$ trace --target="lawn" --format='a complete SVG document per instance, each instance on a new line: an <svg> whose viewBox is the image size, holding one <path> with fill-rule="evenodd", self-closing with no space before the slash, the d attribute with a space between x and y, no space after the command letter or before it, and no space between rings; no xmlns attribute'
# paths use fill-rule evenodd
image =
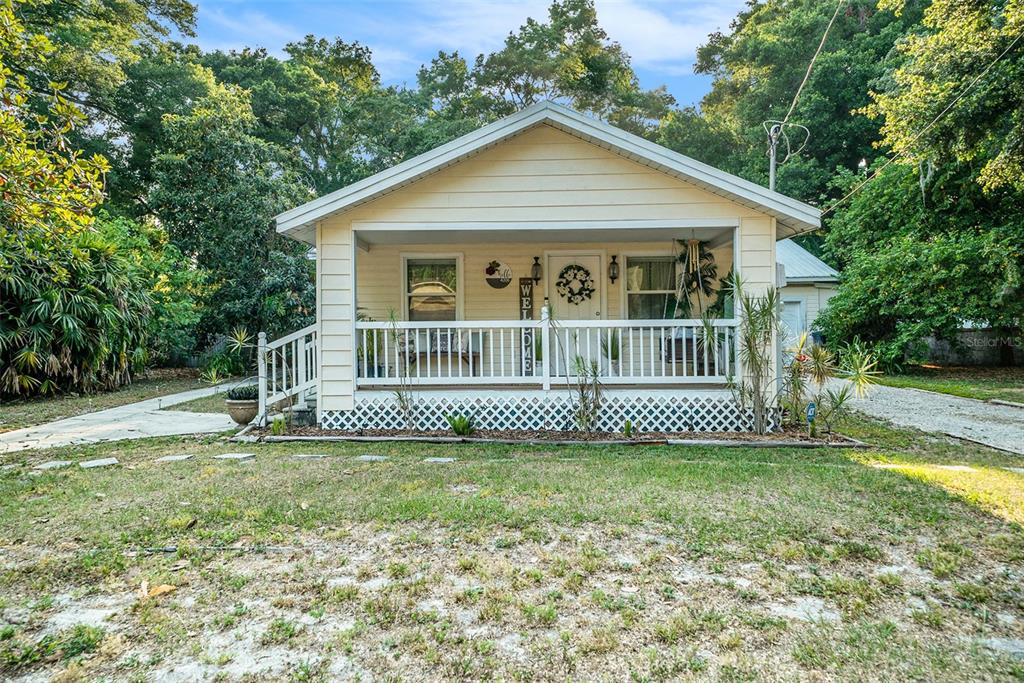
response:
<svg viewBox="0 0 1024 683"><path fill-rule="evenodd" d="M1024 403L1024 367L1003 368L999 367L955 367L911 366L902 374L878 377L878 382L888 386L921 389L981 400L996 399Z"/></svg>
<svg viewBox="0 0 1024 683"><path fill-rule="evenodd" d="M205 387L198 377L198 370L151 370L148 376L136 380L129 386L113 391L90 394L60 396L20 401L5 401L0 404L0 432L31 426L179 392Z"/></svg>
<svg viewBox="0 0 1024 683"><path fill-rule="evenodd" d="M673 680L1012 680L1024 677L1024 664L1008 655L1024 624L1024 482L1019 459L990 450L858 421L845 430L882 447L872 450L508 446L365 443L228 444L213 438L157 439L6 456L0 484L0 676L132 680ZM29 474L22 460L107 458L120 458L119 467ZM215 461L213 454L243 450L257 454L248 462ZM184 452L196 456L184 462L155 463L157 456ZM360 453L387 456L383 462L358 461ZM423 462L428 457L456 457L452 463ZM296 458L298 453L326 453L322 459Z"/></svg>

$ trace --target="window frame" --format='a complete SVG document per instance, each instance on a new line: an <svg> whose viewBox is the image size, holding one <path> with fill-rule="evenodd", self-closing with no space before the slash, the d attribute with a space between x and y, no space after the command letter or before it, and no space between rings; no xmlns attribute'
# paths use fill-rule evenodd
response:
<svg viewBox="0 0 1024 683"><path fill-rule="evenodd" d="M629 294L668 294L675 296L677 290L648 290L630 291L628 287L628 269L630 260L659 260L666 259L674 263L674 276L678 281L680 265L675 254L666 250L644 252L629 252L619 255L623 260L620 279L621 283L620 293L621 301L620 309L623 320L638 320L629 317Z"/></svg>
<svg viewBox="0 0 1024 683"><path fill-rule="evenodd" d="M455 321L463 320L463 308L465 283L463 266L464 256L462 252L446 252L442 253L424 252L402 252L400 256L402 288L402 319L409 322L409 303L410 299L408 269L409 261L426 260L454 260L456 268L455 315ZM438 321L438 326L443 326L444 322L452 321Z"/></svg>

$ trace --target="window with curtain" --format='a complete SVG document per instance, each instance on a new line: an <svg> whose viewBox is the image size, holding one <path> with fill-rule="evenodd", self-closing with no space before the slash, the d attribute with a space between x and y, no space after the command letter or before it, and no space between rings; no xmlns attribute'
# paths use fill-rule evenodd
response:
<svg viewBox="0 0 1024 683"><path fill-rule="evenodd" d="M663 257L628 257L626 264L627 315L629 319L670 319L674 317L676 298L676 260L670 256Z"/></svg>
<svg viewBox="0 0 1024 683"><path fill-rule="evenodd" d="M457 260L453 259L407 259L406 264L406 273L408 309L408 320L413 321L449 321L456 320L457 296Z"/></svg>

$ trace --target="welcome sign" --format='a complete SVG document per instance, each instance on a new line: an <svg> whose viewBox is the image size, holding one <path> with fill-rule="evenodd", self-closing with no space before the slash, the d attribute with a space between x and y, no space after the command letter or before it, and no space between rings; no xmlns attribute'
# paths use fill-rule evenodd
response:
<svg viewBox="0 0 1024 683"><path fill-rule="evenodd" d="M524 321L533 320L534 300L533 288L535 284L531 278L519 278L519 319ZM535 366L534 349L534 329L525 327L522 331L521 344L521 371L524 376L533 376Z"/></svg>

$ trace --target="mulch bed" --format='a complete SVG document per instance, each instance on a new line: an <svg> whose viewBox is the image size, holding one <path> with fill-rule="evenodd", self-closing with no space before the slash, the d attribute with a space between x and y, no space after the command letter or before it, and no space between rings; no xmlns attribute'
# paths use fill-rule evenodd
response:
<svg viewBox="0 0 1024 683"><path fill-rule="evenodd" d="M294 427L285 436L273 436L269 428L251 430L248 435L268 441L308 440L401 440L452 443L548 443L552 444L593 443L635 445L655 445L685 441L703 444L720 443L732 445L784 446L864 446L861 443L838 434L823 434L811 439L803 430L789 430L763 435L741 432L687 432L679 433L645 432L627 438L620 432L586 432L566 430L476 430L471 437L458 437L448 430L423 430L419 431L401 430L370 429L353 431L329 430L313 427Z"/></svg>

